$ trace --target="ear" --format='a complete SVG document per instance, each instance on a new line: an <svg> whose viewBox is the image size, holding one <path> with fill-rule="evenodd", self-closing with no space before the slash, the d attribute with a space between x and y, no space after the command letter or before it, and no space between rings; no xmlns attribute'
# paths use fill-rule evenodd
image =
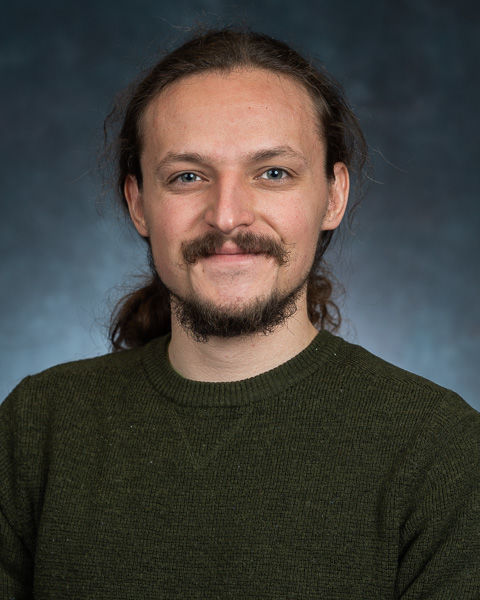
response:
<svg viewBox="0 0 480 600"><path fill-rule="evenodd" d="M145 218L142 194L138 186L137 178L133 175L129 174L125 179L124 186L124 194L127 202L130 215L133 223L139 234L144 237L148 237L149 234Z"/></svg>
<svg viewBox="0 0 480 600"><path fill-rule="evenodd" d="M341 162L337 162L334 166L334 179L330 182L329 199L327 210L322 223L322 230L332 230L338 227L344 215L347 206L349 191L349 173L345 164Z"/></svg>

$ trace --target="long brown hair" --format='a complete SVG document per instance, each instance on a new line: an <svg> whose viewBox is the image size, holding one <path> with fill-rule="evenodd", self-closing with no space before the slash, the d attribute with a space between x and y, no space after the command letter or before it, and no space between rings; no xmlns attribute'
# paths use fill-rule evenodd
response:
<svg viewBox="0 0 480 600"><path fill-rule="evenodd" d="M317 112L319 133L326 146L326 175L331 180L334 176L333 170L335 162L344 162L358 181L364 168L367 154L367 145L357 119L344 97L341 87L322 69L315 67L289 46L264 34L230 28L213 30L197 35L164 57L137 83L130 87L126 100L114 109L105 122L106 144L110 125L120 117L121 128L112 145L115 160L117 192L124 209L129 212L124 193L124 185L127 175L134 175L141 189L142 179L140 160L142 148L140 121L148 105L168 85L186 76L207 71L227 71L240 67L261 68L291 77L304 87L310 94ZM124 296L118 303L112 316L110 331L110 339L114 350L138 347L171 330L169 293L156 272L149 247L151 275L143 286ZM320 329L338 330L341 320L339 308L332 299L333 283L323 260L323 256L332 239L333 231L324 231L320 237L312 270L307 283L308 318Z"/></svg>

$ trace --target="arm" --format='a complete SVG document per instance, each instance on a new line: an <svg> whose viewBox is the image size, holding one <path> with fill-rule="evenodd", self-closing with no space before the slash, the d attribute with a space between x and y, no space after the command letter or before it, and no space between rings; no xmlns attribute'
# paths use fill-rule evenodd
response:
<svg viewBox="0 0 480 600"><path fill-rule="evenodd" d="M480 598L480 415L451 393L450 399L432 420L417 442L417 457L411 461L411 465L416 471L416 477L406 497L403 524L400 534L400 556L396 587L396 597L405 600L423 599L427 600L454 599L471 600Z"/></svg>
<svg viewBox="0 0 480 600"><path fill-rule="evenodd" d="M33 530L31 513L29 509L27 496L23 487L23 454L20 441L16 433L16 406L19 395L18 387L0 407L0 597L17 600L28 600L32 598L32 579L33 571L31 530Z"/></svg>
<svg viewBox="0 0 480 600"><path fill-rule="evenodd" d="M0 597L15 600L29 600L33 598L31 589L32 573L32 563L29 551L25 547L22 541L4 514L0 511Z"/></svg>

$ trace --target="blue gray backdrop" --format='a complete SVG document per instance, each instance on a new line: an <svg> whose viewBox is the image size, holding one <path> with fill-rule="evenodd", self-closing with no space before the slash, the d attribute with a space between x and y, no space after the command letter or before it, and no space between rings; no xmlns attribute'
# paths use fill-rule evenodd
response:
<svg viewBox="0 0 480 600"><path fill-rule="evenodd" d="M480 351L479 286L479 97L480 3L466 1L428 0L370 1L246 0L239 4L212 0L68 2L11 2L2 10L0 67L1 95L1 248L2 252L1 343L1 397L23 377L57 363L107 352L106 331L109 312L123 285L144 267L144 249L102 193L95 169L103 119L116 93L163 49L181 42L196 22L218 25L240 22L291 43L305 53L317 57L343 83L367 134L376 171L351 230L347 229L329 258L347 291L343 301L344 322L342 335L395 363L458 391L470 403L480 409Z"/></svg>

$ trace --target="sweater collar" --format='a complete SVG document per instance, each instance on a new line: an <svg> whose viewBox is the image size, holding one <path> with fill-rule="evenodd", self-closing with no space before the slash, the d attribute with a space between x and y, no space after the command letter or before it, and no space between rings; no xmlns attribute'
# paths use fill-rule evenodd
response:
<svg viewBox="0 0 480 600"><path fill-rule="evenodd" d="M285 392L292 386L321 368L328 359L335 354L341 339L327 332L322 330L304 350L286 362L273 369L253 377L233 382L202 382L184 378L173 369L168 358L168 347L170 334L151 341L144 347L143 364L151 383L161 395L178 404L194 406L238 406L250 404Z"/></svg>

